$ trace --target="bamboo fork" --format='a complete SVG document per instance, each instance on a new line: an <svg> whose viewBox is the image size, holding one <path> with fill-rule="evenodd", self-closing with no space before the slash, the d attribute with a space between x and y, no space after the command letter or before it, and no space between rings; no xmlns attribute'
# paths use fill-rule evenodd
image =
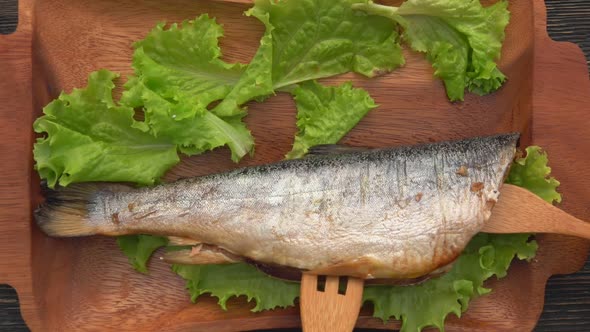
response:
<svg viewBox="0 0 590 332"><path fill-rule="evenodd" d="M324 291L318 290L318 276L310 274L304 273L301 282L300 307L303 330L306 332L322 332L326 331L337 332L352 331L358 317L361 306L364 283L362 279L348 277L344 294L339 293L340 277L334 276L327 276Z"/></svg>

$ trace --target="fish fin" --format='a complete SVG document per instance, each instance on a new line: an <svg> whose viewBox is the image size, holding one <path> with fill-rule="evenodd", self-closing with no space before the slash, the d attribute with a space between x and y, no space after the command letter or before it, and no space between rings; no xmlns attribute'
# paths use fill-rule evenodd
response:
<svg viewBox="0 0 590 332"><path fill-rule="evenodd" d="M98 227L89 221L89 209L94 205L92 198L97 191L106 189L120 191L122 187L129 188L128 186L109 184L91 183L77 184L73 184L67 187L59 187L55 190L49 189L45 183L42 183L42 193L45 198L45 202L38 207L34 212L34 217L37 224L43 232L50 236L59 237L68 237L94 235L98 232Z"/></svg>
<svg viewBox="0 0 590 332"><path fill-rule="evenodd" d="M375 149L367 147L355 147L346 145L332 144L327 144L325 145L317 145L309 149L307 156L330 155L334 154L338 154L358 152L365 152L370 151Z"/></svg>
<svg viewBox="0 0 590 332"><path fill-rule="evenodd" d="M189 238L173 236L168 236L168 245L171 246L193 246L197 245L201 243L200 241Z"/></svg>
<svg viewBox="0 0 590 332"><path fill-rule="evenodd" d="M235 255L221 248L204 244L198 244L190 249L186 249L167 252L160 258L168 263L175 264L199 265L214 264L229 264L244 261L241 257Z"/></svg>

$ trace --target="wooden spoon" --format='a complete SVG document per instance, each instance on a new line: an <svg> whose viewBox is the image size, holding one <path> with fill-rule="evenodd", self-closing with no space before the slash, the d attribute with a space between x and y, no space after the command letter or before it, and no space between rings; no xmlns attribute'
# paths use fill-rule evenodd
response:
<svg viewBox="0 0 590 332"><path fill-rule="evenodd" d="M491 233L551 233L569 235L590 239L590 224L574 217L547 202L525 189L512 185L505 184L501 189L499 199L492 211L492 215L483 227L482 232Z"/></svg>
<svg viewBox="0 0 590 332"><path fill-rule="evenodd" d="M359 313L361 305L364 284L364 280L356 278L349 277L346 286L344 294L339 294L339 285L341 277L327 275L324 290L322 291L318 289L318 276L306 273L303 273L301 282L300 301L300 308L303 331L308 332L322 332L326 331L335 332L347 332L352 331L356 323Z"/></svg>

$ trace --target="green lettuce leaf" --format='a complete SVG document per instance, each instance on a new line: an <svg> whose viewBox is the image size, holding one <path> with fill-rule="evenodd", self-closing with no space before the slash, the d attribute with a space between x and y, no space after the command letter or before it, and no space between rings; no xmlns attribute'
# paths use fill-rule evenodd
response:
<svg viewBox="0 0 590 332"><path fill-rule="evenodd" d="M490 93L500 88L506 78L497 67L495 61L500 55L505 34L504 30L509 21L508 1L502 0L488 7L483 7L478 0L407 0L399 7L391 7L369 3L353 5L355 9L390 18L404 27L403 39L416 51L425 53L435 69L435 75L444 81L450 101L463 100L465 87L472 92L482 95Z"/></svg>
<svg viewBox="0 0 590 332"><path fill-rule="evenodd" d="M297 107L297 123L298 131L296 135L292 151L287 154L287 159L299 158L305 155L310 147L323 144L335 144L354 127L369 111L377 106L366 90L353 88L349 82L336 87L326 87L314 81L309 81L301 84L293 92Z"/></svg>
<svg viewBox="0 0 590 332"><path fill-rule="evenodd" d="M290 1L255 0L255 6L248 12L258 18L268 18L270 24L273 28L272 33L273 50L272 55L272 78L274 89L281 89L305 81L327 77L352 71L371 77L394 69L404 63L394 24L386 19L373 17L353 12L351 5L359 0L312 0Z"/></svg>
<svg viewBox="0 0 590 332"><path fill-rule="evenodd" d="M228 145L232 152L232 160L237 161L253 149L254 141L249 131L241 120L245 114L236 104L249 99L250 94L244 97L246 91L256 90L253 94L257 95L259 91L247 86L254 83L243 78L256 76L251 67L240 64L230 64L220 60L221 52L218 42L223 33L222 27L206 15L202 15L191 21L184 21L180 26L173 24L167 29L163 23L159 24L142 40L134 44L133 68L136 74L127 81L121 102L132 107L143 109L145 118L143 122L135 124L135 127L150 133L155 136L164 138L178 145L181 152L191 156L219 147ZM222 99L224 107L231 105L230 111L220 116L206 109L211 103Z"/></svg>
<svg viewBox="0 0 590 332"><path fill-rule="evenodd" d="M129 261L136 270L142 273L148 274L147 263L154 251L161 247L168 245L168 238L149 235L128 235L126 236L120 236L117 238L117 242L120 248L127 257L128 257Z"/></svg>
<svg viewBox="0 0 590 332"><path fill-rule="evenodd" d="M143 105L141 101L143 91L148 90L169 101L175 105L172 115L177 121L192 117L196 114L204 112L209 104L226 97L244 72L245 65L239 64L230 64L220 60L221 52L219 45L219 40L223 35L223 29L214 19L205 14L191 21L183 21L181 25L173 24L168 27L163 23L158 24L144 39L134 43L133 66L136 77L127 82L127 90L134 90L133 97L126 92L122 101L128 101L131 106L138 107ZM134 89L136 85L140 85L140 90Z"/></svg>
<svg viewBox="0 0 590 332"><path fill-rule="evenodd" d="M237 161L253 149L254 141L242 118L246 114L240 114L224 118L218 116L206 109L196 111L194 115L176 121L176 111L179 105L162 97L153 91L145 87L142 83L134 82L132 87L124 94L124 101L128 104L132 104L130 99L141 93L141 104L143 108L145 121L134 124L135 127L146 131L155 136L171 141L176 144L181 152L188 155L196 155L228 144L232 152L232 160ZM138 104L133 104L136 108Z"/></svg>
<svg viewBox="0 0 590 332"><path fill-rule="evenodd" d="M43 109L44 116L37 119L33 125L35 132L48 134L43 138L39 138L34 145L35 166L41 178L47 180L48 187L52 188L57 184L66 187L69 183L92 181L133 182L144 185L154 184L171 167L179 162L176 146L166 138L157 138L138 129L132 128L135 122L134 109L116 104L112 99L113 81L118 75L106 70L101 70L90 74L87 87L80 89L75 89L69 94L63 93Z"/></svg>
<svg viewBox="0 0 590 332"><path fill-rule="evenodd" d="M392 70L402 64L403 60L394 23L387 19L355 13L349 5L355 1L306 1L301 5L290 2L275 2L260 0L245 14L255 17L265 25L266 31L260 42L260 47L248 66L223 62L217 40L224 34L220 25L206 15L167 28L161 23L143 40L136 43L133 61L135 76L128 81L122 100L127 106L144 109L145 121L133 124L137 128L177 144L181 152L192 155L226 145L230 147L234 162L253 150L254 140L242 121L247 112L241 105L251 100L261 100L274 93L275 89L292 90L293 85L304 81L355 71L370 76ZM221 101L210 112L207 108L214 101Z"/></svg>
<svg viewBox="0 0 590 332"><path fill-rule="evenodd" d="M226 301L234 296L247 296L248 301L255 300L256 304L252 311L259 311L294 305L295 298L299 296L299 284L276 279L269 277L255 268L245 263L217 265L173 265L172 269L187 281L187 288L191 296L191 300L195 302L200 295L207 294L218 298L219 305L226 311Z"/></svg>
<svg viewBox="0 0 590 332"><path fill-rule="evenodd" d="M351 71L355 71L370 76L397 68L403 61L397 33L392 29L394 25L386 19L378 19L364 15L355 14L350 7L351 1L308 1L297 3L287 1L277 2L266 0L258 0L246 15L255 17L265 25L266 31L261 40L259 49L238 82L223 100L211 111L217 115L224 117L240 115L246 112L239 106L253 99L260 100L274 93L275 89L292 90L293 85L313 79L331 76Z"/></svg>
<svg viewBox="0 0 590 332"><path fill-rule="evenodd" d="M548 158L546 153L538 146L531 146L526 149L526 156L517 158L511 169L511 170L506 182L526 188L548 202L561 202L561 196L556 190L560 183L555 178L550 176L551 170L548 166Z"/></svg>
<svg viewBox="0 0 590 332"><path fill-rule="evenodd" d="M255 17L265 24L266 31L261 39L259 48L245 71L225 98L211 111L216 114L225 117L246 114L239 106L253 99L260 100L274 93L272 77L272 66L273 42L272 35L273 27L270 23L268 13L264 13L256 10L246 11L246 15Z"/></svg>

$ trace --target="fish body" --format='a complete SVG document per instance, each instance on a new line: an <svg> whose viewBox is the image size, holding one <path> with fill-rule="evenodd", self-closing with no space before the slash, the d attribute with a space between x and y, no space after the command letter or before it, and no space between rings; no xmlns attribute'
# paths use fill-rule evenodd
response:
<svg viewBox="0 0 590 332"><path fill-rule="evenodd" d="M328 154L246 168L179 181L150 188L135 189L119 185L80 184L53 192L36 214L38 223L47 234L57 236L152 234L189 238L251 261L300 269L322 274L355 276L361 278L388 278L399 279L416 278L433 273L451 263L489 218L505 176L514 157L518 134L509 134L456 141L346 153Z"/></svg>

